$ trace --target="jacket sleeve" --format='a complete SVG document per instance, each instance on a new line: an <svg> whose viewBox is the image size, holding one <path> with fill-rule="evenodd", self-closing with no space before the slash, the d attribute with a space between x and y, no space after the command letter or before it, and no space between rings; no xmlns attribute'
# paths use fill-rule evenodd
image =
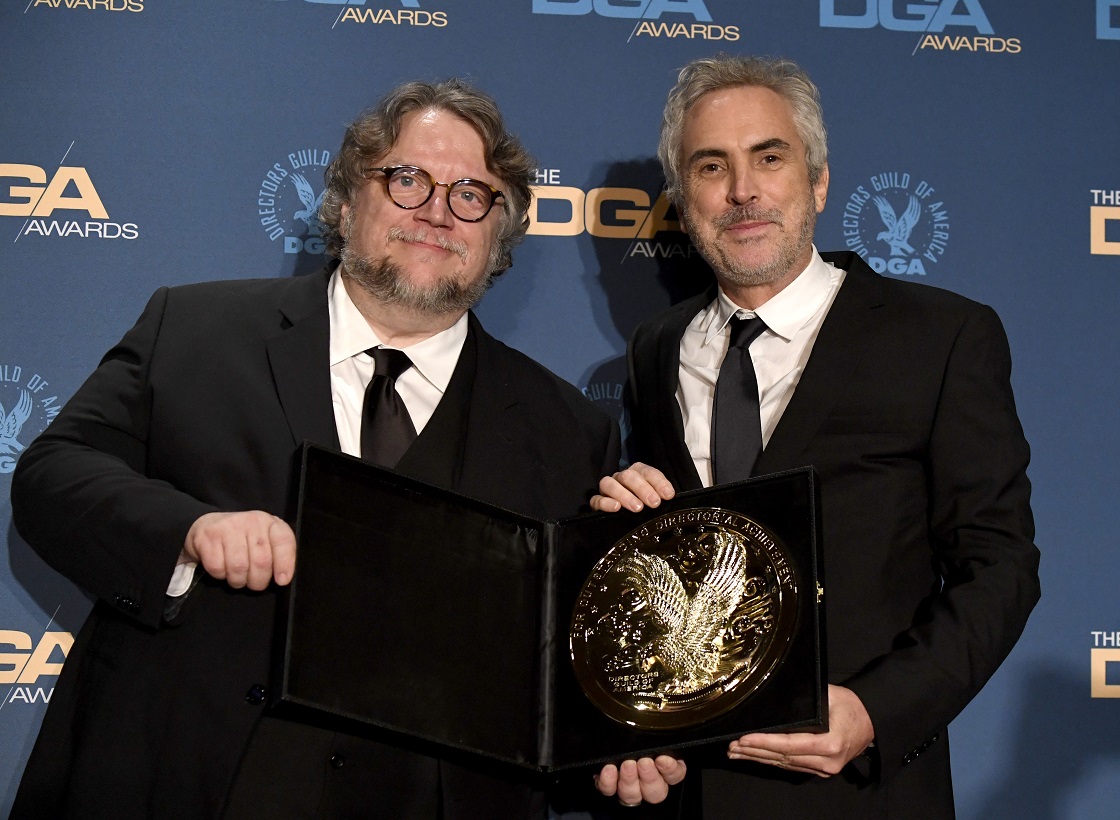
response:
<svg viewBox="0 0 1120 820"><path fill-rule="evenodd" d="M21 455L12 479L12 514L18 532L44 560L79 586L116 609L154 628L160 624L167 586L191 523L213 508L161 481L147 477L147 441L153 403L147 376L159 342L159 334L169 294L163 288L152 297L138 321L116 345L48 427Z"/></svg>
<svg viewBox="0 0 1120 820"><path fill-rule="evenodd" d="M846 683L864 702L876 729L882 777L886 777L922 753L980 690L1015 645L1039 596L1039 552L1033 542L1034 532L1027 467L1030 454L1015 408L1010 380L1011 360L1005 333L994 310L978 305L961 323L948 357L925 456L929 545L942 587L923 604L909 629L896 637L892 649Z"/></svg>

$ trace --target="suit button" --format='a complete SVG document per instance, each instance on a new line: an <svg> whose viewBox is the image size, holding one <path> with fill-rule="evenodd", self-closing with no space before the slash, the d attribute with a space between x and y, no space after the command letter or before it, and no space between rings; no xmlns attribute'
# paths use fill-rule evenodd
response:
<svg viewBox="0 0 1120 820"><path fill-rule="evenodd" d="M134 600L124 595L118 594L114 596L114 603L120 608L130 612L135 612L139 610L139 605Z"/></svg>
<svg viewBox="0 0 1120 820"><path fill-rule="evenodd" d="M334 754L329 758L329 762L332 768L341 769L345 764L345 759L343 755L339 754Z"/></svg>
<svg viewBox="0 0 1120 820"><path fill-rule="evenodd" d="M254 705L258 705L264 702L266 692L265 687L260 684L255 684L250 687L245 696L245 701L250 704Z"/></svg>
<svg viewBox="0 0 1120 820"><path fill-rule="evenodd" d="M907 765L911 763L915 756L911 753L904 756L902 760L903 765Z"/></svg>

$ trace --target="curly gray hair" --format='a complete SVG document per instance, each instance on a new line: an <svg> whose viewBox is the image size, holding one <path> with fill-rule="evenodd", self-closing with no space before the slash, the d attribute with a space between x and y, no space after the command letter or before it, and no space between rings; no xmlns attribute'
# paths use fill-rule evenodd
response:
<svg viewBox="0 0 1120 820"><path fill-rule="evenodd" d="M382 99L376 107L364 113L348 127L338 154L326 171L326 186L319 214L328 253L338 256L344 243L340 231L343 207L368 180L363 171L388 153L399 137L402 119L408 113L420 110L440 110L449 112L469 123L481 136L488 170L500 178L503 192L501 221L488 272L496 276L512 265L512 248L522 240L529 226L528 214L535 162L515 136L506 131L500 111L492 98L461 80L453 78L437 83L412 82L399 86Z"/></svg>

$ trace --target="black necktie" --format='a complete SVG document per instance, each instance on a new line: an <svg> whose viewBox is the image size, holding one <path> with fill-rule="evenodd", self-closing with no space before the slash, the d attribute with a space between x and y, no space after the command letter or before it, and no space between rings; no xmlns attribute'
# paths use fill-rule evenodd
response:
<svg viewBox="0 0 1120 820"><path fill-rule="evenodd" d="M362 458L382 466L394 467L416 437L416 431L408 411L395 386L396 379L413 365L404 351L385 348L372 348L364 352L375 360L375 373L366 390L363 406L360 437Z"/></svg>
<svg viewBox="0 0 1120 820"><path fill-rule="evenodd" d="M714 484L723 484L750 477L753 466L762 448L762 438L757 380L749 350L750 343L767 328L761 317L749 319L732 318L729 323L731 330L729 348L719 371L714 399L712 425L712 467Z"/></svg>

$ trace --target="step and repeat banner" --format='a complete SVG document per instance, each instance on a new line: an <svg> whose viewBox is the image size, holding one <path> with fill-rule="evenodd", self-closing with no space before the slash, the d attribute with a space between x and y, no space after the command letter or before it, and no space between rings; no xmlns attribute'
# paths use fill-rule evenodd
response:
<svg viewBox="0 0 1120 820"><path fill-rule="evenodd" d="M323 190L323 174L349 121L400 81L463 76L494 96L539 163L531 233L477 311L490 332L550 367L620 417L626 340L636 322L705 285L708 274L667 206L655 154L661 108L680 65L717 52L782 55L799 61L820 86L830 138L831 191L816 234L820 250L854 249L882 274L954 290L995 307L1009 331L1020 414L1030 442L1044 594L1019 645L989 685L951 727L957 804L963 818L1096 818L1115 815L1120 783L1120 430L1120 93L1120 0L1039 3L999 0L322 0L7 0L0 8L0 699L0 814L6 814L59 671L91 602L35 556L10 524L9 476L22 449L46 426L160 285L226 278L294 276L316 269L325 259L314 209ZM906 243L888 243L887 224L909 210L914 223Z"/></svg>

